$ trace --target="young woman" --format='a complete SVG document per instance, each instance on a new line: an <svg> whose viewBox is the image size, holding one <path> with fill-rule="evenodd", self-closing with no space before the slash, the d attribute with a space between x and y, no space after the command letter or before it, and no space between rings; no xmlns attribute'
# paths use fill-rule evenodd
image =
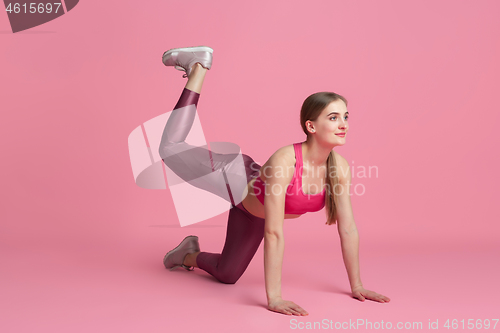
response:
<svg viewBox="0 0 500 333"><path fill-rule="evenodd" d="M325 207L328 225L337 224L343 256L353 296L363 302L365 298L384 303L391 300L386 296L364 289L360 277L358 254L359 238L350 203L350 192L351 175L348 163L339 153L334 153L333 148L345 144L348 122L347 102L345 98L332 92L320 92L307 97L302 106L300 117L302 129L306 135L306 141L285 146L277 150L262 167L246 154L217 154L202 147L194 147L184 141L191 128L205 75L212 64L213 49L201 46L174 49L165 52L162 58L164 64L186 72L183 76L188 78L186 85L166 124L159 149L163 162L186 182L222 197L231 202L225 243L221 253L200 252L197 236L188 236L175 248L166 254L163 261L166 268L173 269L181 267L191 271L196 267L204 270L223 283L235 283L245 271L263 239L265 282L269 310L289 315L309 315L301 306L281 298L281 276L284 248L283 219L296 218L307 212L317 211ZM243 190L228 186L228 179L240 178L247 185Z"/></svg>

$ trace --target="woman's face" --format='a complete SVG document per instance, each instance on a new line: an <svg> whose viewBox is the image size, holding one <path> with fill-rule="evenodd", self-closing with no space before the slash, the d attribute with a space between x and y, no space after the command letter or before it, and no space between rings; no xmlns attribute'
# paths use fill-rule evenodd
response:
<svg viewBox="0 0 500 333"><path fill-rule="evenodd" d="M317 140L334 145L343 145L346 141L346 134L349 128L348 121L348 114L346 104L340 98L339 100L332 102L324 109L316 120L310 124L306 124L309 131L313 130L312 134L315 134ZM342 137L342 133L346 133Z"/></svg>

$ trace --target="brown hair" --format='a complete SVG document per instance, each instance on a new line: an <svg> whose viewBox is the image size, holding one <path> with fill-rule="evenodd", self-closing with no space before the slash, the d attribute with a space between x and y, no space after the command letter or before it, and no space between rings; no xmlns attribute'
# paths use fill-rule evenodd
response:
<svg viewBox="0 0 500 333"><path fill-rule="evenodd" d="M305 123L307 120L314 121L318 118L322 111L332 102L342 100L347 105L347 100L342 96L333 92L318 92L307 97L303 103L300 114L300 120L302 128L307 137L311 135L307 130ZM337 203L337 194L335 190L339 182L336 170L336 162L333 149L329 155L327 161L327 168L325 184L327 188L326 191L325 203L327 219L327 225L336 224L337 218L336 201Z"/></svg>

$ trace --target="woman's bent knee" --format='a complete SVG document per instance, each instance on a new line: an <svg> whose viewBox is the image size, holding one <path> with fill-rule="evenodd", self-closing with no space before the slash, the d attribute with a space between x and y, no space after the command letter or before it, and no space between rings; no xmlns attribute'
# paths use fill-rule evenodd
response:
<svg viewBox="0 0 500 333"><path fill-rule="evenodd" d="M234 284L239 280L240 276L232 276L230 277L226 277L217 279L219 280L219 281L225 284Z"/></svg>
<svg viewBox="0 0 500 333"><path fill-rule="evenodd" d="M234 284L239 280L243 273L240 273L233 271L230 272L219 274L220 275L216 278L221 282L227 284Z"/></svg>
<svg viewBox="0 0 500 333"><path fill-rule="evenodd" d="M174 158L180 154L188 149L185 142L178 142L174 143L174 142L165 141L161 143L160 143L158 152L162 160L170 157Z"/></svg>

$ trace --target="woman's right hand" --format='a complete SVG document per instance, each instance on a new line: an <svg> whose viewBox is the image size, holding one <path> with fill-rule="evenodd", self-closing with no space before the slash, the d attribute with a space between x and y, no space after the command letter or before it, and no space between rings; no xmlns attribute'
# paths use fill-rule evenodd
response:
<svg viewBox="0 0 500 333"><path fill-rule="evenodd" d="M289 315L305 316L309 313L303 309L303 308L291 301L287 301L280 298L275 298L277 299L270 300L268 303L268 308L269 310Z"/></svg>

